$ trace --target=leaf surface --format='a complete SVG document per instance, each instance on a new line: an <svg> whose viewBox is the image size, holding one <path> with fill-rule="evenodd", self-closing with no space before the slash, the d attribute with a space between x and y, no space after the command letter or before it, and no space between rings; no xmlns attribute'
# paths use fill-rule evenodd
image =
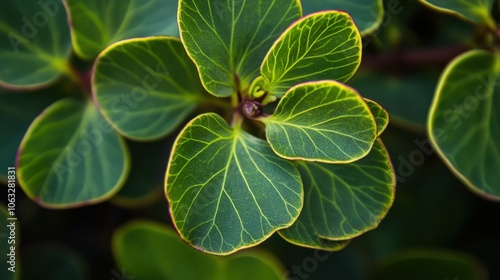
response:
<svg viewBox="0 0 500 280"><path fill-rule="evenodd" d="M361 160L347 164L328 164L312 162L297 162L297 166L303 179L305 196L303 209L298 219L291 227L279 231L280 235L290 242L303 246L328 250L338 250L343 248L349 240L369 230L376 228L393 203L395 191L395 177L388 153L379 138L369 154Z"/></svg>
<svg viewBox="0 0 500 280"><path fill-rule="evenodd" d="M428 130L431 140L438 153L458 178L475 192L485 197L496 200L500 200L500 172L500 110L500 54L477 50L469 52L457 58L448 65L442 76L438 85L429 115Z"/></svg>
<svg viewBox="0 0 500 280"><path fill-rule="evenodd" d="M187 51L198 67L202 82L208 92L219 97L227 97L241 90L246 89L259 74L259 67L267 52L276 39L290 24L301 16L300 2L296 0L255 0L251 1L239 0L184 0L180 2L179 17L180 34Z"/></svg>
<svg viewBox="0 0 500 280"><path fill-rule="evenodd" d="M262 242L277 230L291 225L297 217L302 207L303 192L299 173L293 164L277 156L266 142L245 132L239 127L232 128L218 114L211 113L198 116L187 125L176 140L167 171L166 182L166 192L174 225L181 236L187 243L200 250L215 254L224 255Z"/></svg>
<svg viewBox="0 0 500 280"><path fill-rule="evenodd" d="M184 121L187 116L204 100L204 90L199 80L196 68L187 55L179 39L171 37L151 37L121 41L111 46L100 54L95 65L93 80L93 93L102 113L119 132L129 138L140 140L154 140L165 136L171 132Z"/></svg>
<svg viewBox="0 0 500 280"><path fill-rule="evenodd" d="M274 151L279 155L288 159L341 163L351 162L363 157L369 152L376 138L377 127L373 116L368 106L360 95L351 88L334 81L319 81L301 84L289 90L279 103L274 114L269 117L260 119L266 124L266 133L267 139Z"/></svg>
<svg viewBox="0 0 500 280"><path fill-rule="evenodd" d="M495 0L421 0L419 1L437 10L457 15L461 17L469 20L478 24L485 24L491 27L495 28L495 22L491 14L492 8Z"/></svg>
<svg viewBox="0 0 500 280"><path fill-rule="evenodd" d="M53 104L40 114L31 125L21 143L17 158L18 178L20 185L27 195L36 202L48 208L61 208L74 207L92 204L105 200L114 195L123 184L128 173L129 167L129 156L124 142L109 125L91 102L71 99L63 99Z"/></svg>
<svg viewBox="0 0 500 280"><path fill-rule="evenodd" d="M322 80L336 80L344 83L356 72L361 60L361 37L351 18L347 13L338 11L329 11L312 14L301 19L287 29L275 43L267 54L261 67L261 71L265 84L265 89L273 96L281 97L289 88L304 82Z"/></svg>
<svg viewBox="0 0 500 280"><path fill-rule="evenodd" d="M383 20L384 13L383 0L307 0L302 2L304 9L304 13L307 14L324 10L340 10L349 13L353 18L362 35L368 35L375 31L381 24Z"/></svg>
<svg viewBox="0 0 500 280"><path fill-rule="evenodd" d="M250 252L223 258L213 256L195 250L184 243L172 229L148 221L135 221L127 224L116 231L113 237L113 249L116 261L123 268L120 274L139 279L164 279L187 280L198 279L237 280L251 280L256 279L279 280L283 274L283 268L272 258L264 253ZM145 254L156 257L151 259L140 257Z"/></svg>
<svg viewBox="0 0 500 280"><path fill-rule="evenodd" d="M0 84L12 88L35 88L52 83L64 73L69 73L68 59L71 51L71 41L64 7L57 1L34 1L21 0L17 1L4 1L0 10L0 66Z"/></svg>
<svg viewBox="0 0 500 280"><path fill-rule="evenodd" d="M103 50L108 46L124 39L161 35L178 35L177 18L177 12L178 0L110 0L106 1L94 0L78 1L80 0L65 0L67 9L70 14L72 42L76 53L81 57L89 60L93 59Z"/></svg>

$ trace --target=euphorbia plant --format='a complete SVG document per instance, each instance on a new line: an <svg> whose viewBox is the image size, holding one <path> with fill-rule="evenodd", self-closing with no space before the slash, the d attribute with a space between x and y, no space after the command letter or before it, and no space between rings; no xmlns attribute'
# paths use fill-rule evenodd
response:
<svg viewBox="0 0 500 280"><path fill-rule="evenodd" d="M364 100L354 89L342 84L354 74L361 60L361 39L358 30L348 14L340 11L325 11L301 18L300 2L291 0L246 2L206 1L182 0L178 12L181 40L169 37L134 39L114 44L98 58L94 73L94 94L103 114L120 132L129 137L146 140L168 134L197 108L213 108L214 112L204 113L191 120L179 134L171 154L165 181L165 189L173 222L182 238L198 249L216 254L226 254L260 243L276 231L288 241L304 246L333 250L342 248L352 238L378 225L392 203L394 191L394 178L388 155L378 137L387 124L387 114L375 102ZM130 92L137 98L128 115L116 109L116 100L125 92ZM149 95L140 94L141 87L150 89Z"/></svg>

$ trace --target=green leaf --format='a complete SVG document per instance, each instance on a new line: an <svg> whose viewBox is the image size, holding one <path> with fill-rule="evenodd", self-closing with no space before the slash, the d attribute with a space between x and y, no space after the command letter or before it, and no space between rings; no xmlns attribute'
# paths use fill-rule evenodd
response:
<svg viewBox="0 0 500 280"><path fill-rule="evenodd" d="M490 27L495 28L495 22L491 14L492 8L495 0L419 0L424 4L430 7L439 11L454 14L478 24L484 24Z"/></svg>
<svg viewBox="0 0 500 280"><path fill-rule="evenodd" d="M57 79L61 74L69 72L68 59L71 49L71 43L68 25L64 8L59 1L34 1L20 0L18 1L4 1L0 10L0 66L0 85L17 88L30 88L42 86L50 83Z"/></svg>
<svg viewBox="0 0 500 280"><path fill-rule="evenodd" d="M393 203L395 192L395 177L388 154L380 138L367 156L360 160L349 164L327 164L312 162L296 162L303 180L305 197L304 202L304 207L298 219L291 227L279 231L280 235L290 242L303 246L331 250L337 250L342 248L329 248L330 242L337 241L337 245L342 245L339 241L351 239L377 227L386 214Z"/></svg>
<svg viewBox="0 0 500 280"><path fill-rule="evenodd" d="M338 11L328 11L310 15L301 19L288 28L275 43L267 55L261 67L261 72L266 84L265 89L272 95L280 97L291 87L303 82L319 80L337 80L341 82L347 81L356 71L361 61L361 37L351 18L347 13Z"/></svg>
<svg viewBox="0 0 500 280"><path fill-rule="evenodd" d="M222 258L202 253L191 248L179 239L176 233L171 229L151 222L141 221L135 221L127 224L116 231L113 237L113 251L118 264L123 268L120 273L139 279L164 279L187 280L197 279L216 280L247 280L254 279L279 280L284 273L274 259L262 253L248 253ZM156 257L153 258L143 258L144 254Z"/></svg>
<svg viewBox="0 0 500 280"><path fill-rule="evenodd" d="M377 268L374 279L387 280L395 280L406 279L410 280L433 279L449 279L472 280L485 280L489 279L484 265L480 263L473 257L462 253L439 250L409 250L391 256Z"/></svg>
<svg viewBox="0 0 500 280"><path fill-rule="evenodd" d="M410 127L422 130L425 128L429 109L432 102L433 93L439 76L439 74L429 73L413 74L400 77L394 77L373 72L366 72L362 73L358 72L349 82L349 85L356 89L361 95L377 102L390 112L391 119L391 123L399 124L405 127Z"/></svg>
<svg viewBox="0 0 500 280"><path fill-rule="evenodd" d="M354 161L363 157L369 152L376 138L376 124L368 106L360 95L351 88L334 81L319 81L301 84L290 89L280 101L274 114L269 117L260 119L266 124L266 131L267 139L274 151L280 156L288 159L299 160L318 161L332 163L345 163Z"/></svg>
<svg viewBox="0 0 500 280"><path fill-rule="evenodd" d="M432 142L441 157L456 175L469 187L475 192L490 199L500 200L500 172L500 110L500 54L477 50L469 52L457 58L449 64L442 76L438 85L429 116L428 131Z"/></svg>
<svg viewBox="0 0 500 280"><path fill-rule="evenodd" d="M233 129L217 114L210 113L198 116L187 125L176 140L167 171L166 190L174 225L184 240L197 249L215 254L224 255L262 242L277 230L291 225L300 213L303 196L301 179L297 170L291 163L277 156L266 142L243 131L239 124Z"/></svg>
<svg viewBox="0 0 500 280"><path fill-rule="evenodd" d="M273 256L262 253L241 253L231 258L225 262L221 261L223 265L223 272L213 280L231 280L235 279L248 280L261 279L278 280L282 280L285 273L280 265Z"/></svg>
<svg viewBox="0 0 500 280"><path fill-rule="evenodd" d="M23 279L39 279L42 274L44 279L59 280L66 280L70 279L75 280L82 280L89 279L87 273L87 267L80 255L58 243L44 243L28 250L23 259L22 268Z"/></svg>
<svg viewBox="0 0 500 280"><path fill-rule="evenodd" d="M259 67L266 53L277 38L290 24L301 16L300 2L296 0L257 0L251 1L235 0L231 1L223 0L200 1L194 0L184 0L180 2L179 15L180 34L187 51L198 67L203 84L208 91L215 96L226 97L236 92L246 89L259 74Z"/></svg>
<svg viewBox="0 0 500 280"><path fill-rule="evenodd" d="M15 218L10 215L6 208L4 204L0 203L0 224L1 228L0 233L0 252L2 252L0 255L0 263L1 261L0 270L0 279L9 280L20 279L19 274L20 274L19 269L20 271L19 265L20 261L19 256L19 251L18 249L20 245L19 240L20 233L19 230L19 223L13 220L8 220L8 218ZM12 229L16 236L12 239L9 239L11 235ZM12 264L16 266L14 268L14 272L8 269L12 267ZM11 251L11 246L16 246L14 252ZM15 227L9 227L13 221L15 223ZM11 255L14 255L14 259L11 260ZM12 197L10 196L5 195L9 199ZM15 240L13 244L11 240ZM10 191L7 193L12 194ZM14 263L9 263L11 261Z"/></svg>
<svg viewBox="0 0 500 280"><path fill-rule="evenodd" d="M179 39L171 37L151 37L149 38L133 39L122 41L113 45L100 54L95 65L93 80L93 90L95 98L103 114L118 132L132 139L145 140L154 140L165 136L176 128L197 106L205 98L203 94L204 90L199 80L196 68L187 55Z"/></svg>
<svg viewBox="0 0 500 280"><path fill-rule="evenodd" d="M304 10L304 14L308 14L324 10L340 10L349 13L352 17L362 35L367 35L375 31L382 23L384 14L383 1L381 0L306 0L302 2Z"/></svg>
<svg viewBox="0 0 500 280"><path fill-rule="evenodd" d="M0 131L5 131L4 135L0 139L0 166L9 167L15 165L17 151L23 137L31 123L45 108L57 100L62 95L52 89L47 91L27 92L11 92L0 90ZM7 173L7 169L5 168L0 170L0 180L6 179Z"/></svg>
<svg viewBox="0 0 500 280"><path fill-rule="evenodd" d="M114 195L123 184L129 169L129 156L124 142L107 123L92 103L70 99L64 99L55 103L45 110L31 125L21 143L17 160L18 174L19 183L27 195L36 202L43 206L50 208L59 208L74 207L92 204L105 200Z"/></svg>
<svg viewBox="0 0 500 280"><path fill-rule="evenodd" d="M169 154L173 141L170 137L159 141L145 143L128 141L128 145L131 156L131 169L127 181L120 191L111 201L119 206L132 208L137 207L142 207L153 203L162 198L162 189L167 162L165 158Z"/></svg>
<svg viewBox="0 0 500 280"><path fill-rule="evenodd" d="M93 59L103 50L109 45L124 39L160 35L178 35L177 18L176 16L177 12L178 0L110 0L106 1L94 0L81 1L77 0L66 0L66 6L68 10L72 27L71 32L73 45L77 54L85 59Z"/></svg>
<svg viewBox="0 0 500 280"><path fill-rule="evenodd" d="M389 116L386 110L379 104L374 101L364 98L366 99L364 99L374 117L375 121L377 125L377 136L380 136L387 127L389 123Z"/></svg>

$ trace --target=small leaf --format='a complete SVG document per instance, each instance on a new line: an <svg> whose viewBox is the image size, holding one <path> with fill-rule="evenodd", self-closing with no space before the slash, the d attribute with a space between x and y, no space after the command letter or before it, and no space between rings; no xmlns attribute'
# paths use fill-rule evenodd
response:
<svg viewBox="0 0 500 280"><path fill-rule="evenodd" d="M119 137L99 113L93 103L69 99L64 99L55 103L45 110L31 125L21 143L17 157L18 177L20 185L28 196L40 205L50 208L65 208L93 204L104 200L115 194L123 184L129 169L129 158L124 141Z"/></svg>
<svg viewBox="0 0 500 280"><path fill-rule="evenodd" d="M208 1L184 0L180 2L179 17L179 22L181 37L188 52L198 67L203 84L209 93L219 97L227 97L240 90L246 89L259 74L259 67L266 53L277 38L290 24L301 16L300 2L296 0L255 0L251 1L239 0L214 0Z"/></svg>
<svg viewBox="0 0 500 280"><path fill-rule="evenodd" d="M395 175L392 168L389 155L379 138L369 154L361 160L348 164L327 164L311 162L296 162L303 180L305 197L304 202L304 207L298 219L291 227L279 231L280 235L291 242L303 246L331 250L327 245L336 241L349 240L369 230L376 228L393 203L395 191ZM339 247L332 250L343 249ZM336 244L341 245L341 241Z"/></svg>
<svg viewBox="0 0 500 280"><path fill-rule="evenodd" d="M176 17L178 1L174 0L110 0L106 1L94 0L78 1L80 0L66 0L66 4L70 17L72 27L71 32L73 45L77 54L85 59L93 59L107 46L124 39L143 37L158 35L177 35L178 31Z"/></svg>
<svg viewBox="0 0 500 280"><path fill-rule="evenodd" d="M375 119L375 121L377 125L377 136L380 136L387 127L387 126L389 122L389 116L387 112L382 106L375 102L371 100L367 99L365 99L365 101L373 115Z"/></svg>
<svg viewBox="0 0 500 280"><path fill-rule="evenodd" d="M354 161L363 157L369 152L376 138L376 124L372 114L361 96L351 88L334 81L320 81L301 84L289 90L279 103L274 114L269 117L260 119L266 124L266 133L268 141L275 152L282 157L289 159L327 162L332 163L345 163Z"/></svg>
<svg viewBox="0 0 500 280"><path fill-rule="evenodd" d="M306 0L302 2L304 9L304 13L307 14L324 10L340 10L349 13L353 18L362 35L367 35L375 31L381 24L384 16L383 0Z"/></svg>
<svg viewBox="0 0 500 280"><path fill-rule="evenodd" d="M470 280L485 280L489 279L484 265L477 260L472 256L454 251L434 250L408 250L393 255L388 258L377 268L373 279L380 280L398 280L402 279L413 280L429 279Z"/></svg>
<svg viewBox="0 0 500 280"><path fill-rule="evenodd" d="M199 80L196 68L187 55L180 41L172 37L151 37L149 38L133 39L122 41L113 45L100 54L95 65L93 81L93 91L102 113L120 133L132 139L147 140L154 140L165 136L177 127L197 106L204 98L204 90Z"/></svg>
<svg viewBox="0 0 500 280"><path fill-rule="evenodd" d="M127 224L116 231L113 237L113 249L116 261L122 269L116 271L118 275L143 279L164 279L187 280L198 279L237 280L252 280L256 279L279 280L284 273L280 265L276 263L274 259L262 253L248 253L222 258L202 253L191 248L179 239L177 234L171 229L151 222L141 221L135 221ZM144 254L155 256L154 258L143 258Z"/></svg>
<svg viewBox="0 0 500 280"><path fill-rule="evenodd" d="M261 72L266 84L265 88L272 95L280 97L291 87L303 82L321 80L337 80L341 82L347 81L356 71L361 61L361 37L350 16L346 12L328 11L310 15L301 19L288 28L275 43L265 58L261 68Z"/></svg>
<svg viewBox="0 0 500 280"><path fill-rule="evenodd" d="M59 1L35 1L19 0L17 1L3 1L0 11L0 66L0 85L16 88L32 88L46 85L56 80L61 74L69 72L68 61L71 49L71 42L65 10Z"/></svg>
<svg viewBox="0 0 500 280"><path fill-rule="evenodd" d="M166 190L174 224L183 239L197 249L215 254L224 255L262 242L277 230L291 225L300 213L303 198L302 185L298 171L291 163L277 156L265 142L245 132L239 127L232 128L217 114L202 114L190 122L176 140L167 171Z"/></svg>
<svg viewBox="0 0 500 280"><path fill-rule="evenodd" d="M500 160L500 92L499 88L500 80L500 54L477 50L469 52L457 58L449 64L439 82L429 115L428 130L431 140L441 157L456 175L460 179L476 193L491 199L500 201Z"/></svg>
<svg viewBox="0 0 500 280"><path fill-rule="evenodd" d="M0 139L0 166L11 167L15 166L15 163L17 151L23 137L31 123L45 108L50 105L63 95L54 89L32 92L11 92L0 90L0 109L1 131L5 132ZM0 180L7 179L7 169L0 170Z"/></svg>
<svg viewBox="0 0 500 280"><path fill-rule="evenodd" d="M20 242L20 238L19 223L12 220L7 220L10 218L16 218L9 214L4 204L0 203L0 225L2 230L0 232L0 251L2 252L0 255L0 279L7 280L11 280L20 279L19 274L20 276L19 267L15 265L20 263L19 254ZM8 239L12 231L15 235L14 239ZM9 255L14 255L15 261L10 264L11 258ZM16 247L13 253L11 250L11 246ZM8 241L12 240L16 243L10 244ZM8 195L8 199L12 199L12 195ZM13 227L9 227L13 223L16 225ZM14 272L8 269L14 269ZM13 194L10 191L9 194Z"/></svg>
<svg viewBox="0 0 500 280"><path fill-rule="evenodd" d="M495 22L491 14L492 8L495 0L466 0L468 1L460 0L419 0L424 4L430 7L439 11L445 12L457 15L461 17L469 20L478 24L484 24L490 27L495 28Z"/></svg>

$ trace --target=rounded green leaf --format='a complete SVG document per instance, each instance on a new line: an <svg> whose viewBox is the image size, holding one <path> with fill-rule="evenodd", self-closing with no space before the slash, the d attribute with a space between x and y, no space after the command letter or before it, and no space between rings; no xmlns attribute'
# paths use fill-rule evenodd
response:
<svg viewBox="0 0 500 280"><path fill-rule="evenodd" d="M301 84L289 90L280 101L273 115L261 119L266 125L266 131L267 139L274 151L280 156L288 159L299 160L318 161L332 163L345 163L354 161L365 156L370 150L377 136L377 126L369 107L358 93L351 88L335 81L320 81Z"/></svg>
<svg viewBox="0 0 500 280"><path fill-rule="evenodd" d="M151 37L149 38L132 39L119 42L111 46L100 54L95 64L93 80L93 93L102 113L118 132L130 138L142 140L154 140L165 136L177 127L197 106L205 98L203 88L199 80L196 68L187 55L179 39L171 37Z"/></svg>
<svg viewBox="0 0 500 280"><path fill-rule="evenodd" d="M261 72L265 82L265 89L272 95L280 97L291 87L303 82L321 80L336 80L344 83L356 72L361 60L361 37L351 18L347 13L338 11L328 11L310 15L301 19L288 28L274 44L265 58L261 68Z"/></svg>
<svg viewBox="0 0 500 280"><path fill-rule="evenodd" d="M433 8L440 11L457 15L461 17L469 20L478 24L484 24L490 27L495 28L495 22L491 14L492 8L495 0L420 0L420 2Z"/></svg>
<svg viewBox="0 0 500 280"><path fill-rule="evenodd" d="M54 81L63 73L69 73L68 60L71 49L71 43L65 10L59 1L55 0L35 1L21 0L17 1L4 1L0 10L0 66L0 85L18 88L31 88L45 85Z"/></svg>
<svg viewBox="0 0 500 280"><path fill-rule="evenodd" d="M143 221L135 221L127 224L118 229L114 234L113 239L113 250L114 256L118 264L118 270L120 274L125 274L138 279L174 279L178 280L187 279L215 279L218 268L217 260L211 256L195 250L191 248L182 241L174 231L164 226L155 223ZM144 255L156 256L152 258L145 258Z"/></svg>
<svg viewBox="0 0 500 280"><path fill-rule="evenodd" d="M389 123L389 116L387 111L379 104L374 101L364 98L366 99L364 99L375 119L375 121L377 125L377 136L380 136L387 127Z"/></svg>
<svg viewBox="0 0 500 280"><path fill-rule="evenodd" d="M166 178L166 191L174 224L183 239L197 249L215 254L224 255L262 242L277 230L291 225L300 213L303 196L301 179L297 170L291 163L277 156L266 142L247 133L238 125L233 129L217 114L210 113L198 116L187 125L176 140L168 166Z"/></svg>
<svg viewBox="0 0 500 280"><path fill-rule="evenodd" d="M462 253L439 250L413 250L402 252L391 256L377 268L374 279L379 280L398 280L402 279L415 280L429 279L470 280L485 280L489 279L484 266L473 257Z"/></svg>
<svg viewBox="0 0 500 280"><path fill-rule="evenodd" d="M0 263L1 261L0 270L0 279L9 280L20 279L20 259L19 254L20 242L19 222L15 220L9 220L9 218L15 218L15 216L11 216L7 210L4 204L0 204L0 253ZM15 246L14 251L11 250L11 246ZM11 223L16 224L13 228ZM7 197L11 199L11 196Z"/></svg>
<svg viewBox="0 0 500 280"><path fill-rule="evenodd" d="M0 166L9 167L15 166L16 155L20 143L26 131L34 119L48 106L57 100L62 95L53 91L21 92L11 92L0 90L0 131L8 132L3 135L0 139ZM7 169L0 170L0 180L7 180Z"/></svg>
<svg viewBox="0 0 500 280"><path fill-rule="evenodd" d="M393 203L395 192L395 176L388 153L379 138L370 153L361 160L348 164L327 164L311 162L296 162L303 180L305 197L304 202L304 207L298 219L291 227L279 231L280 235L291 242L302 246L332 250L327 246L321 246L325 243L351 239L377 227L386 214Z"/></svg>
<svg viewBox="0 0 500 280"><path fill-rule="evenodd" d="M208 91L215 96L224 97L245 89L249 86L253 79L259 75L259 67L268 50L281 33L295 20L301 17L301 9L299 0L255 0L251 1L237 0L228 1L224 0L199 1L195 0L184 0L180 2L179 15L180 34L187 51L198 67L203 84Z"/></svg>
<svg viewBox="0 0 500 280"><path fill-rule="evenodd" d="M113 239L113 249L115 257L120 268L119 274L140 279L161 279L184 280L200 279L213 280L248 280L252 279L279 280L283 273L281 268L272 257L259 253L248 253L222 258L206 254L195 250L184 243L172 229L151 222L141 221L135 221L127 224L115 232ZM156 256L153 258L144 258L143 255Z"/></svg>
<svg viewBox="0 0 500 280"><path fill-rule="evenodd" d="M377 29L382 23L384 14L383 1L381 0L303 0L304 13L307 14L323 10L341 10L350 14L356 24L362 35L368 35Z"/></svg>
<svg viewBox="0 0 500 280"><path fill-rule="evenodd" d="M59 208L74 207L96 203L107 199L115 194L123 184L129 169L129 156L124 142L109 125L91 102L81 101L70 99L63 99L53 104L38 116L31 125L21 143L18 153L17 163L19 183L27 195L36 202L43 206L50 208Z"/></svg>
<svg viewBox="0 0 500 280"><path fill-rule="evenodd" d="M500 200L500 172L500 110L500 54L483 51L470 51L451 62L444 72L438 85L429 115L428 130L431 140L443 160L460 179L475 192L490 199Z"/></svg>
<svg viewBox="0 0 500 280"><path fill-rule="evenodd" d="M94 0L88 0L84 1L76 0L65 0L72 26L71 32L73 45L76 53L84 59L93 59L103 50L109 45L124 39L160 35L178 35L177 18L177 12L178 0L110 0L106 1Z"/></svg>

